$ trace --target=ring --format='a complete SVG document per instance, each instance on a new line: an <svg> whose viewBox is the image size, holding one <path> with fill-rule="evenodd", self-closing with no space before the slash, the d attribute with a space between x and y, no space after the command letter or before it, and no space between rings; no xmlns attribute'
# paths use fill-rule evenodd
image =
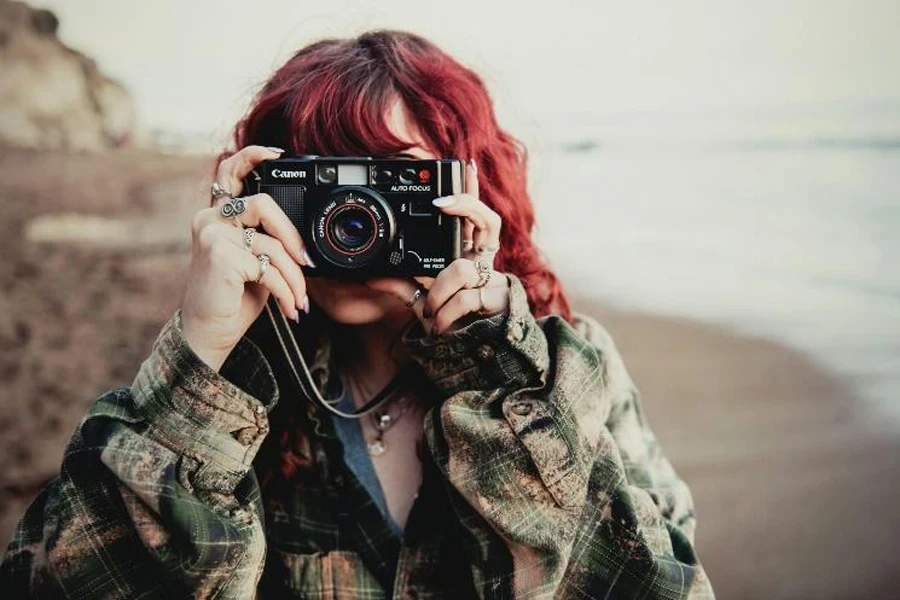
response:
<svg viewBox="0 0 900 600"><path fill-rule="evenodd" d="M214 201L224 196L233 197L233 195L223 186L216 181L211 184L211 196Z"/></svg>
<svg viewBox="0 0 900 600"><path fill-rule="evenodd" d="M220 213L223 217L232 219L237 227L243 227L243 225L239 219L238 216L246 211L247 207L247 200L244 198L232 198L221 205Z"/></svg>
<svg viewBox="0 0 900 600"><path fill-rule="evenodd" d="M411 298L405 303L407 308L412 308L412 307L422 295L422 289L417 287Z"/></svg>
<svg viewBox="0 0 900 600"><path fill-rule="evenodd" d="M470 250L472 249L474 245L474 241L471 239L467 239L463 241L463 250Z"/></svg>
<svg viewBox="0 0 900 600"><path fill-rule="evenodd" d="M477 252L480 254L490 252L494 253L498 251L500 247L497 243L496 245L484 246L486 245L479 246Z"/></svg>
<svg viewBox="0 0 900 600"><path fill-rule="evenodd" d="M270 261L270 257L266 254L262 253L257 256L259 263L259 274L255 281L257 283L259 283L269 267Z"/></svg>
<svg viewBox="0 0 900 600"><path fill-rule="evenodd" d="M254 237L257 232L255 228L250 227L243 230L243 239L244 245L246 249L252 251L252 245Z"/></svg>
<svg viewBox="0 0 900 600"><path fill-rule="evenodd" d="M482 261L482 259L477 259L473 262L478 271L479 278L478 283L473 287L482 287L486 285L490 279L491 274L492 270L490 266L485 265Z"/></svg>

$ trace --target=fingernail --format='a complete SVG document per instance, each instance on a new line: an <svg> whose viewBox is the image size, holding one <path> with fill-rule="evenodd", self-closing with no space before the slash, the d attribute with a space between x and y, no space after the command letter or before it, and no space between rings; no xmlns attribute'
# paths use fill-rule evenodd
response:
<svg viewBox="0 0 900 600"><path fill-rule="evenodd" d="M316 266L305 248L302 251L302 255L308 266L315 268Z"/></svg>
<svg viewBox="0 0 900 600"><path fill-rule="evenodd" d="M266 147L266 148L274 152L283 153L285 152L285 150L281 148L270 146Z"/></svg>
<svg viewBox="0 0 900 600"><path fill-rule="evenodd" d="M441 197L432 200L433 205L440 207L444 207L449 206L455 203L456 199L452 196L447 196Z"/></svg>
<svg viewBox="0 0 900 600"><path fill-rule="evenodd" d="M310 311L310 305L308 295L305 295L303 300L302 307L305 313L308 315Z"/></svg>
<svg viewBox="0 0 900 600"><path fill-rule="evenodd" d="M478 168L474 158L471 158L469 162L473 169L476 173L477 175L478 169Z"/></svg>
<svg viewBox="0 0 900 600"><path fill-rule="evenodd" d="M300 317L299 312L295 310L292 319L295 323L299 324L300 322Z"/></svg>
<svg viewBox="0 0 900 600"><path fill-rule="evenodd" d="M431 318L432 316L432 312L430 307L426 305L424 309L423 310L423 316L426 318Z"/></svg>
<svg viewBox="0 0 900 600"><path fill-rule="evenodd" d="M438 334L438 329L436 324L431 326L431 335L433 336L437 336Z"/></svg>

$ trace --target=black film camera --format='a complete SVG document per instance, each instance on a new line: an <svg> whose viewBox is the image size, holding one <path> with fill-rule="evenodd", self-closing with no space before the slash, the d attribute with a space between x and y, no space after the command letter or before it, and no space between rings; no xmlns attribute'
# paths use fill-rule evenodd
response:
<svg viewBox="0 0 900 600"><path fill-rule="evenodd" d="M447 215L431 203L434 198L463 192L465 165L457 159L425 160L302 155L263 162L245 178L245 194L267 193L275 200L299 231L317 268L303 270L310 276L320 275L350 279L390 276L435 276L461 254L462 221L460 217Z"/></svg>

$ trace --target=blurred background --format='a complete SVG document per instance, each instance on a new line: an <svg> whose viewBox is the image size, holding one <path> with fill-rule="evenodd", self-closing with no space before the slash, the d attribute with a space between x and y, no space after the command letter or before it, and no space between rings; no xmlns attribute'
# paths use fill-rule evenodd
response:
<svg viewBox="0 0 900 600"><path fill-rule="evenodd" d="M298 48L321 37L350 36L375 27L408 29L427 36L483 76L492 92L500 123L530 147L530 188L539 214L536 236L579 310L598 318L612 333L643 396L649 419L675 468L691 485L698 511L697 550L720 598L896 598L900 579L900 233L900 5L894 0L643 2L564 2L532 6L459 0L447 5L400 1L259 2L70 0L24 3L0 0L0 197L3 250L0 271L0 537L5 543L31 499L58 470L65 444L94 398L107 388L129 384L161 326L180 303L190 216L207 202L213 154L229 143L229 132L259 85Z"/></svg>

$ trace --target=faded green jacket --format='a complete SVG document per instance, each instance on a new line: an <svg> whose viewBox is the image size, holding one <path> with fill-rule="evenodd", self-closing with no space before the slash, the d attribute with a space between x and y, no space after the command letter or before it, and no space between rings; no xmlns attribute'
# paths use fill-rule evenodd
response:
<svg viewBox="0 0 900 600"><path fill-rule="evenodd" d="M131 387L113 390L97 398L66 447L60 471L22 515L0 567L0 593L7 598L289 598L332 599L429 598L466 599L713 598L712 589L693 547L695 520L691 493L664 456L643 414L640 399L609 334L594 320L577 312L574 327L558 316L533 318L520 279L510 274L510 310L433 338L418 324L402 340L442 395L424 418L426 447L422 482L402 539L394 536L375 504L344 462L330 419L322 418L316 428L318 468L300 480L274 513L265 507L252 461L270 429L268 418L280 395L275 375L258 346L245 336L218 373L195 356L183 338L179 311L164 327ZM324 335L310 369L323 395L329 367L329 341Z"/></svg>

